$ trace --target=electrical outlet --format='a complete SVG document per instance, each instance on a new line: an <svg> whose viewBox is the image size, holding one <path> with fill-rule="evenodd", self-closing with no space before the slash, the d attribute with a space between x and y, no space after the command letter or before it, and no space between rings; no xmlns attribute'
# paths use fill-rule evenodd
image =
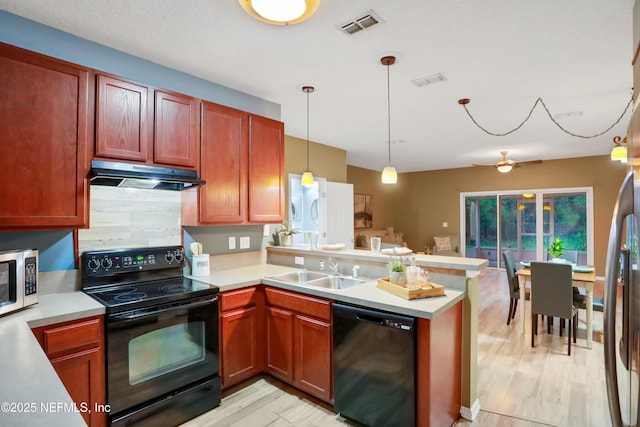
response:
<svg viewBox="0 0 640 427"><path fill-rule="evenodd" d="M443 222L442 224L443 228L447 228L448 226L448 222Z"/></svg>
<svg viewBox="0 0 640 427"><path fill-rule="evenodd" d="M270 235L270 231L269 224L264 224L263 229L263 236L265 237L269 237Z"/></svg>
<svg viewBox="0 0 640 427"><path fill-rule="evenodd" d="M302 257L296 256L294 259L295 264L298 265L304 265L304 257Z"/></svg>
<svg viewBox="0 0 640 427"><path fill-rule="evenodd" d="M237 249L236 248L236 238L232 236L228 238L228 246L229 250Z"/></svg>
<svg viewBox="0 0 640 427"><path fill-rule="evenodd" d="M246 249L250 248L250 237L248 236L243 236L245 237L240 237L240 249Z"/></svg>

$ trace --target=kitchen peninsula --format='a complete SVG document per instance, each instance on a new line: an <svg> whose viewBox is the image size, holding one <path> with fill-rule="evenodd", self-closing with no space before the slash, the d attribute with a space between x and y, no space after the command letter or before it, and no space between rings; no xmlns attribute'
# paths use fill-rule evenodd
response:
<svg viewBox="0 0 640 427"><path fill-rule="evenodd" d="M273 276L299 271L301 267L314 269L312 263L331 256L341 264L341 268L349 268L348 260L361 265L360 274L365 277L381 277L385 274L377 274L375 268L385 269L386 258L373 256L365 251L309 251L280 248L267 248L268 261L229 269L212 271L209 276L200 276L195 279L218 286L221 292L221 315L229 307L225 294L232 299L250 294L262 303L269 303L279 311L283 311L278 299L297 297L312 302L317 306L324 302L338 301L413 316L420 320L418 328L431 333L429 339L420 341L422 345L417 350L422 357L418 358L420 370L417 374L421 387L418 391L418 409L420 425L451 425L449 420L459 417L461 403L460 390L465 395L465 365L452 377L442 368L451 360L456 360L455 366L460 367L460 356L465 360L465 350L468 346L461 337L464 304L468 297L464 290L456 289L456 283L465 281L478 285L474 275L484 267L483 260L456 259L452 260L432 256L427 260L419 259L418 264L429 270L432 280L447 285L446 296L413 301L408 301L378 289L374 279L349 289L333 290L278 282ZM0 332L21 335L16 340L20 345L6 346L0 354L7 363L4 386L0 386L0 393L9 401L20 399L38 402L69 401L41 347L30 329L74 319L78 320L101 313L102 307L87 295L74 289L70 282L70 288L51 295L43 295L39 304L14 314L0 318ZM36 419L43 423L62 418L64 414L33 414L2 414L12 425L32 425ZM83 423L79 413L67 413L69 423ZM305 266L295 265L295 256L304 256ZM45 288L48 273L43 273L39 279ZM223 343L221 358L224 371L225 347ZM308 317L303 306L297 306L304 318ZM27 370L44 374L35 376L26 374ZM451 285L443 280L451 275ZM453 398L448 400L448 391L453 392ZM453 359L447 355L452 353L459 355ZM286 265L290 256L293 266Z"/></svg>

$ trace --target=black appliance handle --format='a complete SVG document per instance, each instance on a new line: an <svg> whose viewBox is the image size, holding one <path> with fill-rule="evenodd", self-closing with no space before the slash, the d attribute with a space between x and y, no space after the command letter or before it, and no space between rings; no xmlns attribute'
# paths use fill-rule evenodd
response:
<svg viewBox="0 0 640 427"><path fill-rule="evenodd" d="M216 296L212 298L208 297L205 299L201 299L183 302L168 304L164 304L156 306L117 313L109 315L109 321L122 322L127 322L137 320L143 318L148 317L178 309L191 309L215 303L220 297Z"/></svg>
<svg viewBox="0 0 640 427"><path fill-rule="evenodd" d="M385 323L383 318L378 316L370 315L372 314L361 313L357 313L356 316L356 320L366 322L377 324L383 326Z"/></svg>

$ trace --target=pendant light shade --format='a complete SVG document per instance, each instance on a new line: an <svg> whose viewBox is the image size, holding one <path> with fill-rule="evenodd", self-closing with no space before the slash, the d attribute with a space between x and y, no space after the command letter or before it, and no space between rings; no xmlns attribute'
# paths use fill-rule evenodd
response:
<svg viewBox="0 0 640 427"><path fill-rule="evenodd" d="M302 176L301 184L305 186L309 186L314 185L314 178L312 173L309 167L310 149L309 134L309 94L315 91L314 86L303 86L302 91L306 93L307 97L307 151L307 164L306 169Z"/></svg>
<svg viewBox="0 0 640 427"><path fill-rule="evenodd" d="M615 136L613 140L615 145L610 154L611 160L618 161L623 163L627 163L627 150L626 137L623 141L619 136Z"/></svg>
<svg viewBox="0 0 640 427"><path fill-rule="evenodd" d="M390 88L389 67L396 62L395 56L386 56L381 58L381 63L387 67L387 93L388 139L388 159L389 165L385 167L383 171L382 170L381 180L383 184L397 184L397 171L391 164L391 130L390 128L391 124L390 101Z"/></svg>

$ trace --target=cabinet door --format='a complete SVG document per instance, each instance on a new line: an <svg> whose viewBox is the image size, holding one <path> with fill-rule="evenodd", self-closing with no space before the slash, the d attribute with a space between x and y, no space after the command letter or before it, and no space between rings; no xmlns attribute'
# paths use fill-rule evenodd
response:
<svg viewBox="0 0 640 427"><path fill-rule="evenodd" d="M96 146L95 155L99 157L139 161L145 162L148 157L148 130L147 126L148 116L148 87L142 86L115 78L98 74L97 79L96 108Z"/></svg>
<svg viewBox="0 0 640 427"><path fill-rule="evenodd" d="M262 369L262 365L260 361L261 336L259 329L261 322L259 318L261 312L257 307L253 306L221 313L222 362L221 366L223 387L226 388L260 373Z"/></svg>
<svg viewBox="0 0 640 427"><path fill-rule="evenodd" d="M202 102L201 168L201 176L207 183L199 188L200 202L199 223L204 224L237 223L245 222L247 206L247 129L246 125L248 114L241 111L207 102Z"/></svg>
<svg viewBox="0 0 640 427"><path fill-rule="evenodd" d="M266 328L266 368L269 373L289 383L293 382L293 313L287 310L265 306Z"/></svg>
<svg viewBox="0 0 640 427"><path fill-rule="evenodd" d="M258 223L281 222L284 217L284 136L284 123L258 116L250 116L249 145L249 179L248 183L249 201L249 222Z"/></svg>
<svg viewBox="0 0 640 427"><path fill-rule="evenodd" d="M154 163L179 166L196 170L199 152L198 127L199 121L198 100L188 96L179 94L156 90L155 96Z"/></svg>
<svg viewBox="0 0 640 427"><path fill-rule="evenodd" d="M103 358L103 348L97 348L90 350L73 354L52 360L51 363L73 400L81 411L84 419L90 427L102 426L106 425L106 410L100 410L101 404L104 408L105 396L104 367ZM82 409L89 409L89 412Z"/></svg>
<svg viewBox="0 0 640 427"><path fill-rule="evenodd" d="M0 228L71 228L88 226L88 198L87 177L89 168L87 152L92 140L92 109L88 100L92 98L93 87L89 85L90 70L68 63L4 44L0 44L0 169L3 177L0 181Z"/></svg>
<svg viewBox="0 0 640 427"><path fill-rule="evenodd" d="M294 383L296 387L328 402L332 399L331 334L330 323L302 315L297 313L294 324L294 344L296 349L294 369Z"/></svg>

